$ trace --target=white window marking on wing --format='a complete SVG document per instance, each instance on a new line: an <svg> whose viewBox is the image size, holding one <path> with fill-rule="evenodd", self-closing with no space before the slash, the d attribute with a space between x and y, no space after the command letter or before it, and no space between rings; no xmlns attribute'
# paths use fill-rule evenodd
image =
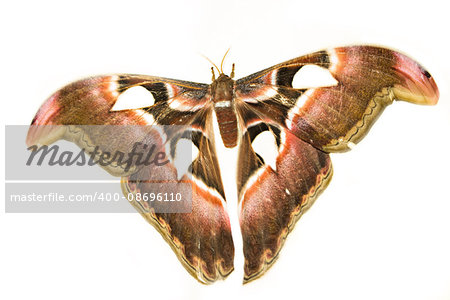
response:
<svg viewBox="0 0 450 300"><path fill-rule="evenodd" d="M199 153L199 150L190 139L181 138L177 143L175 150L175 156L173 162L174 165L177 170L178 179L181 179L183 175L187 173L188 169L191 164L197 157Z"/></svg>
<svg viewBox="0 0 450 300"><path fill-rule="evenodd" d="M316 65L305 65L296 73L293 79L292 86L297 89L301 89L323 87L335 86L339 83L332 75L328 69L320 67Z"/></svg>
<svg viewBox="0 0 450 300"><path fill-rule="evenodd" d="M154 106L155 100L151 92L144 88L145 87L138 86L134 87L131 87L121 94L119 96L116 102L111 109L111 111L119 111L124 110L137 109L147 107Z"/></svg>
<svg viewBox="0 0 450 300"><path fill-rule="evenodd" d="M270 166L274 170L276 170L276 162L278 154L278 149L275 138L274 134L270 131L263 131L255 137L252 143L252 146L255 152L260 155L263 159L266 165Z"/></svg>

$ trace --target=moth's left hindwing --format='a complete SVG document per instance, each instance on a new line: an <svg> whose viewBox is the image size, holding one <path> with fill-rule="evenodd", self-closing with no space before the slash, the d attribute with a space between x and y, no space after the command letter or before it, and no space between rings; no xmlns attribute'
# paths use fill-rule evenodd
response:
<svg viewBox="0 0 450 300"><path fill-rule="evenodd" d="M69 139L83 148L87 147L85 140L100 147L100 151L113 151L121 150L125 153L130 153L132 146L140 138L157 145L159 151L171 151L164 147L168 139L156 128L141 125L184 125L190 127L192 141L199 149L199 154L190 167L192 174L179 174L172 163L160 166L152 165L128 170L104 168L115 176L121 176L124 193L142 194L151 192L147 179L158 179L161 183L168 182L175 183L175 189L167 192L186 194L184 182L192 186L192 211L188 213L156 213L144 203L133 200L132 204L161 234L169 243L185 267L195 278L204 283L209 283L229 275L233 269L234 248L232 240L229 220L225 207L226 203L214 145L213 131L209 130L211 126L212 115L208 85L199 84L156 77L128 75L114 75L88 78L71 84L63 88L50 97L39 110L32 123L27 138L27 144L45 144L60 139ZM156 103L152 106L129 110L111 111L120 94L134 86L142 86L152 93ZM128 134L94 134L84 127L75 125L137 125L135 131ZM64 128L39 125L74 125ZM167 158L171 153L165 152Z"/></svg>
<svg viewBox="0 0 450 300"><path fill-rule="evenodd" d="M317 197L326 187L332 176L332 167L329 155L305 142L277 124L269 122L263 123L250 112L243 114L242 123L245 127L244 133L239 150L238 173L239 209L239 217L243 241L245 261L244 270L244 282L250 281L262 275L272 264L276 258L288 234L293 228L298 219L313 203ZM276 145L278 153L275 170L260 158L252 147L253 139L263 131L270 131L275 135Z"/></svg>

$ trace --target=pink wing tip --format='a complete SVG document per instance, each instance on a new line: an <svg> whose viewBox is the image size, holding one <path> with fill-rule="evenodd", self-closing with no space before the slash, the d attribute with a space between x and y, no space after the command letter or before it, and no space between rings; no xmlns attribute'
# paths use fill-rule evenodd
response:
<svg viewBox="0 0 450 300"><path fill-rule="evenodd" d="M66 126L60 125L31 125L27 134L26 143L28 147L35 145L39 146L42 145L49 145L56 141L60 139L64 136L66 130Z"/></svg>
<svg viewBox="0 0 450 300"><path fill-rule="evenodd" d="M426 105L433 105L437 104L439 97L439 90L433 78L430 73L417 63L411 59L399 53L395 52L395 55L397 59L396 63L394 67L400 76L400 84L395 85L394 92L396 96L402 100L417 104Z"/></svg>
<svg viewBox="0 0 450 300"><path fill-rule="evenodd" d="M53 139L61 134L61 126L51 126L55 125L54 118L60 113L61 107L57 100L60 93L57 92L44 102L44 103L36 114L32 122L27 134L26 143L28 147L39 144L47 144Z"/></svg>

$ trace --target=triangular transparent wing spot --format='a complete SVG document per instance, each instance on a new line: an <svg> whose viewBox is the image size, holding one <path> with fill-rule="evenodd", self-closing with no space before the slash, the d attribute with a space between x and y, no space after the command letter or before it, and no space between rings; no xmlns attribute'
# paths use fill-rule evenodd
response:
<svg viewBox="0 0 450 300"><path fill-rule="evenodd" d="M180 138L176 144L175 149L175 155L173 159L173 163L177 170L177 175L179 180L185 174L187 174L189 167L192 163L198 156L199 150L195 144L190 139L184 138Z"/></svg>
<svg viewBox="0 0 450 300"><path fill-rule="evenodd" d="M339 83L332 75L329 70L316 65L312 65L308 64L300 68L298 72L294 76L292 83L293 88L300 89L314 88L321 87L335 86Z"/></svg>
<svg viewBox="0 0 450 300"><path fill-rule="evenodd" d="M114 105L111 109L111 111L116 111L136 109L153 106L155 102L154 96L153 98L153 94L143 87L139 86L135 86L128 89L120 95Z"/></svg>
<svg viewBox="0 0 450 300"><path fill-rule="evenodd" d="M258 134L252 142L252 146L255 152L263 159L265 164L269 166L276 172L276 161L278 154L278 148L276 142L275 136L271 131L265 130Z"/></svg>

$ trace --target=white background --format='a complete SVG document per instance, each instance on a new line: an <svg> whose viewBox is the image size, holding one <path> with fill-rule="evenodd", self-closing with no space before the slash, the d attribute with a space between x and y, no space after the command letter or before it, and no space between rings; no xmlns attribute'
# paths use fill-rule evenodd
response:
<svg viewBox="0 0 450 300"><path fill-rule="evenodd" d="M236 249L235 270L228 279L210 286L201 285L186 272L161 236L137 214L10 214L0 213L0 298L5 299L169 299L191 298L210 299L232 299L243 298L274 299L289 295L301 299L450 299L450 237L449 154L450 116L449 9L437 1L352 1L203 1L7 1L0 3L0 52L1 124L29 124L40 105L55 90L76 79L100 73L140 73L208 83L210 79L210 66L201 53L218 63L227 49L232 47L225 65L228 74L231 62L236 62L236 78L241 77L288 59L328 47L362 43L383 45L403 52L419 61L434 77L440 89L441 97L437 107L424 107L398 102L387 109L365 140L349 153L333 155L334 177L329 187L305 216L301 218L285 245L277 262L265 276L245 286L241 285L243 261L240 238L235 238ZM224 171L233 234L238 233L234 187L234 170L227 167ZM226 155L234 153L224 153L221 160L233 166Z"/></svg>

